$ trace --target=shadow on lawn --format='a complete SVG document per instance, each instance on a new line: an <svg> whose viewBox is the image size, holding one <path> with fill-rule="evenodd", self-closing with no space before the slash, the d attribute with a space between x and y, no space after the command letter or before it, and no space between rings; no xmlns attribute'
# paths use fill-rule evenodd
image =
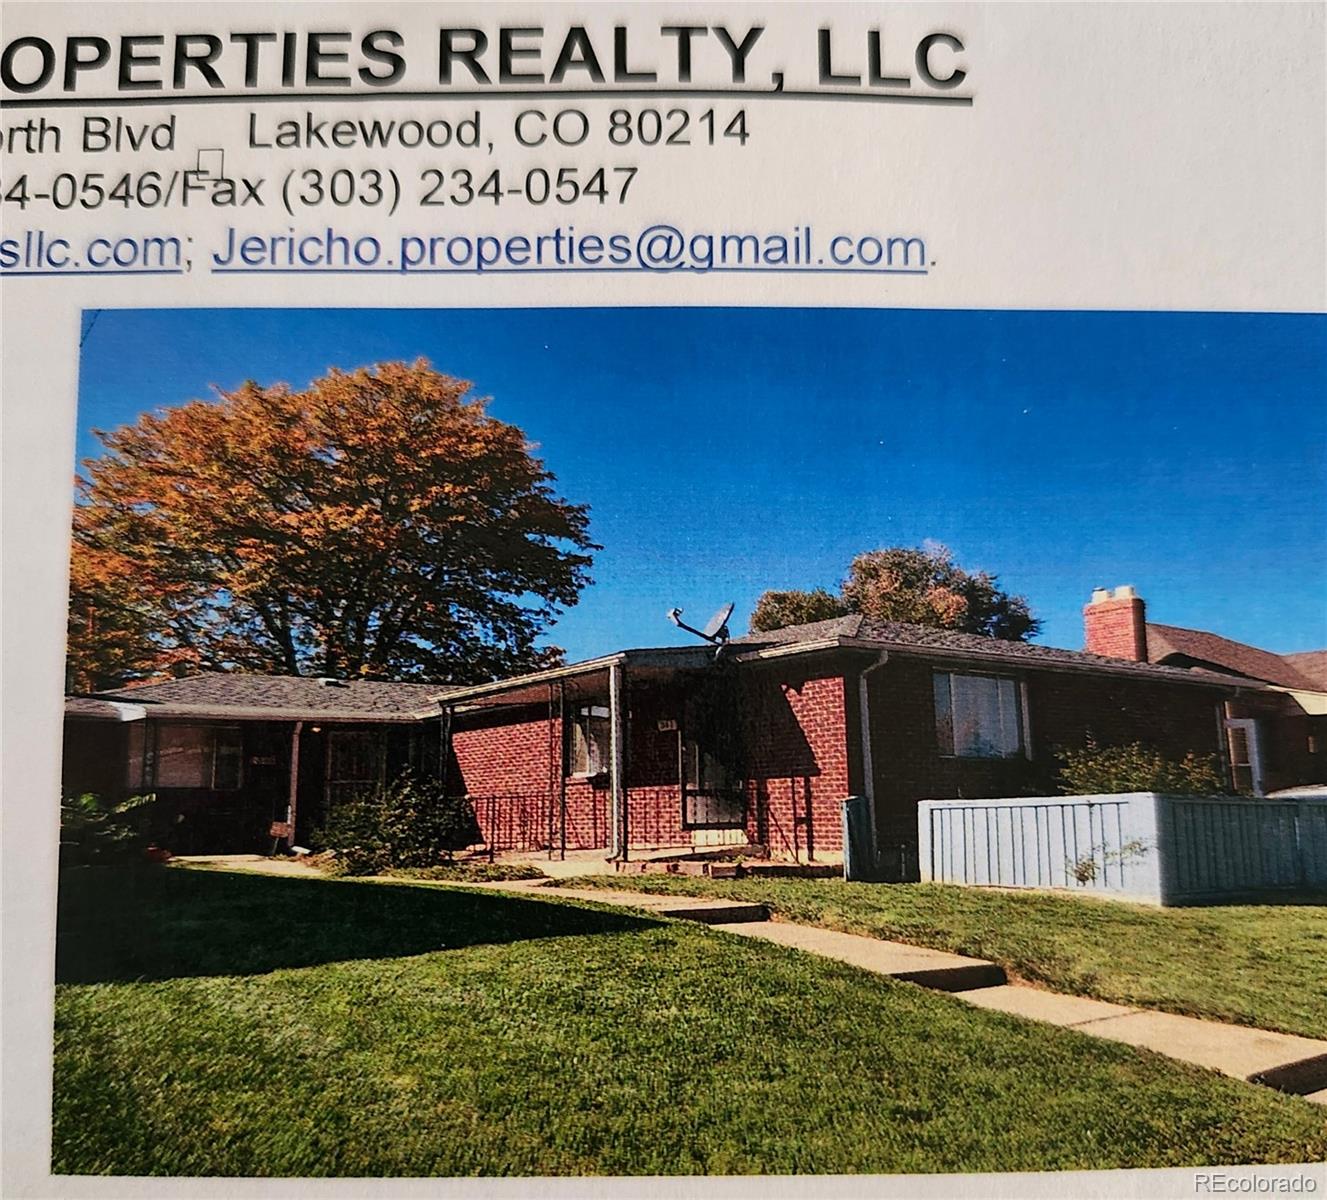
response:
<svg viewBox="0 0 1327 1200"><path fill-rule="evenodd" d="M101 868L68 869L61 874L57 923L56 978L59 983L86 983L253 974L336 961L398 957L460 947L544 938L634 931L659 924L650 919L492 893L477 893L402 884L338 882L161 867Z"/></svg>

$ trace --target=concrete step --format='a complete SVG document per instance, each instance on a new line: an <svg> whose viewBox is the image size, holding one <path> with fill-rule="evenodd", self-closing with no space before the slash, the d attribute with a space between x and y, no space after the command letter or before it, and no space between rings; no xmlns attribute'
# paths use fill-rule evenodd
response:
<svg viewBox="0 0 1327 1200"><path fill-rule="evenodd" d="M902 981L937 990L954 992L999 985L1006 982L1005 971L996 964L945 952L829 930L780 922L760 921L720 926L730 932L758 938L837 960Z"/></svg>
<svg viewBox="0 0 1327 1200"><path fill-rule="evenodd" d="M519 889L533 894L575 899L638 909L657 916L694 921L707 924L737 925L768 921L769 913L765 904L687 897L671 895L543 886Z"/></svg>

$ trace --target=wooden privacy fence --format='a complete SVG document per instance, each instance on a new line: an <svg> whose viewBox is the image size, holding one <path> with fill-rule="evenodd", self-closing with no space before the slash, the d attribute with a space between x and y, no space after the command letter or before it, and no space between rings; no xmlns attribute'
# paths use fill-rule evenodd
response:
<svg viewBox="0 0 1327 1200"><path fill-rule="evenodd" d="M1052 888L1177 904L1259 892L1327 889L1327 798L1269 800L1132 793L1111 795L922 801L918 810L921 879L981 886Z"/></svg>

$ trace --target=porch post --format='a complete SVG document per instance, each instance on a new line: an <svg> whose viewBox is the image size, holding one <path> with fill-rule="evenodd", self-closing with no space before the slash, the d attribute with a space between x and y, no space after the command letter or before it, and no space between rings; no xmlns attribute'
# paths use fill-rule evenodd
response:
<svg viewBox="0 0 1327 1200"><path fill-rule="evenodd" d="M293 848L295 841L295 825L297 814L299 766L300 762L300 738L303 727L303 721L295 721L292 732L287 821L290 831L287 841L289 847Z"/></svg>
<svg viewBox="0 0 1327 1200"><path fill-rule="evenodd" d="M613 831L611 840L612 856L624 862L628 857L628 827L626 793L624 776L625 758L625 739L623 697L623 669L621 663L615 662L609 666L610 750L610 788Z"/></svg>

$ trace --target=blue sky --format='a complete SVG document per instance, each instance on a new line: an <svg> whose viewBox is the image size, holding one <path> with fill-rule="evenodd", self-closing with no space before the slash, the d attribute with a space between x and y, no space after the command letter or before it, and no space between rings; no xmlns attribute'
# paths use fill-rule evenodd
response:
<svg viewBox="0 0 1327 1200"><path fill-rule="evenodd" d="M86 336L81 360L79 457L97 452L90 429L127 423L142 410L202 397L249 379L302 385L327 369L422 356L493 398L491 412L528 432L568 498L591 505L597 580L550 634L574 660L625 647L687 641L664 617L674 604L699 623L724 601L736 601L735 633L764 588L835 586L855 552L879 546L941 540L966 567L993 570L1045 620L1041 641L1074 649L1082 644L1081 608L1093 587L1135 584L1155 621L1206 629L1282 652L1327 647L1327 317L1209 314L619 308L451 310L103 310Z"/></svg>

